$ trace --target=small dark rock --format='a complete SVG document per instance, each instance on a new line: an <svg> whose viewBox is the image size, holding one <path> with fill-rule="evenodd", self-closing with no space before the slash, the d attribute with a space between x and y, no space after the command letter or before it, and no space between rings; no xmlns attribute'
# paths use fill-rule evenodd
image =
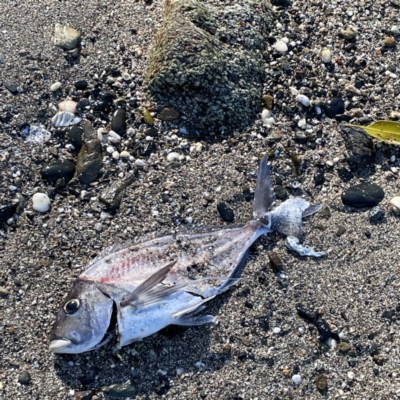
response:
<svg viewBox="0 0 400 400"><path fill-rule="evenodd" d="M13 94L17 94L18 92L18 84L14 82L4 82L4 84L5 88L11 92Z"/></svg>
<svg viewBox="0 0 400 400"><path fill-rule="evenodd" d="M78 109L83 109L88 106L90 105L90 103L89 99L85 98L79 100L77 105Z"/></svg>
<svg viewBox="0 0 400 400"><path fill-rule="evenodd" d="M108 187L102 194L99 199L106 206L108 211L115 212L119 207L123 197L126 188L133 183L136 178L136 175L132 175L121 181L115 182Z"/></svg>
<svg viewBox="0 0 400 400"><path fill-rule="evenodd" d="M56 181L62 178L67 182L71 180L75 173L75 165L71 162L67 160L54 160L49 163L43 166L41 170L41 174L44 179L51 181Z"/></svg>
<svg viewBox="0 0 400 400"><path fill-rule="evenodd" d="M340 226L337 231L336 234L337 237L339 237L343 235L346 231L346 228L342 226Z"/></svg>
<svg viewBox="0 0 400 400"><path fill-rule="evenodd" d="M158 137L158 129L157 129L153 127L150 128L148 128L145 132L146 137L147 136L154 137Z"/></svg>
<svg viewBox="0 0 400 400"><path fill-rule="evenodd" d="M274 192L277 199L284 201L285 200L288 198L288 194L286 190L283 186L279 185L278 185L276 186L275 187Z"/></svg>
<svg viewBox="0 0 400 400"><path fill-rule="evenodd" d="M28 371L24 371L20 373L18 377L18 382L24 385L29 385L31 382L31 376L29 372Z"/></svg>
<svg viewBox="0 0 400 400"><path fill-rule="evenodd" d="M376 206L383 200L384 196L384 192L382 188L375 184L366 183L362 183L349 188L342 194L342 200L343 204L354 207L358 208L365 207L372 207Z"/></svg>
<svg viewBox="0 0 400 400"><path fill-rule="evenodd" d="M316 323L315 324L319 333L320 333L322 340L325 341L331 336L331 329L329 325L324 319L320 318L316 321Z"/></svg>
<svg viewBox="0 0 400 400"><path fill-rule="evenodd" d="M323 184L325 179L324 172L323 170L319 170L314 176L314 184L318 186Z"/></svg>
<svg viewBox="0 0 400 400"><path fill-rule="evenodd" d="M98 177L102 164L101 144L96 138L86 143L81 149L79 153L77 158L76 171L76 176L81 183L88 184L94 181Z"/></svg>
<svg viewBox="0 0 400 400"><path fill-rule="evenodd" d="M317 316L315 313L308 312L308 311L304 309L304 307L300 304L296 306L296 310L299 316L313 323L315 323L318 317Z"/></svg>
<svg viewBox="0 0 400 400"><path fill-rule="evenodd" d="M273 251L271 251L266 254L268 255L271 266L275 272L280 272L284 270L284 264L277 253Z"/></svg>
<svg viewBox="0 0 400 400"><path fill-rule="evenodd" d="M75 149L78 151L82 148L83 144L83 136L84 132L82 127L75 125L73 125L67 129L71 142Z"/></svg>
<svg viewBox="0 0 400 400"><path fill-rule="evenodd" d="M0 220L4 220L9 218L13 216L15 212L18 205L18 203L10 202L12 201L6 201L4 200L0 202Z"/></svg>
<svg viewBox="0 0 400 400"><path fill-rule="evenodd" d="M373 357L373 361L378 365L382 366L386 360L385 359L382 355L374 355Z"/></svg>
<svg viewBox="0 0 400 400"><path fill-rule="evenodd" d="M222 219L227 222L233 222L234 220L234 213L232 209L228 207L225 203L221 202L222 203L218 203L217 208L219 214Z"/></svg>
<svg viewBox="0 0 400 400"><path fill-rule="evenodd" d="M163 121L172 121L178 119L180 115L178 111L173 108L171 108L165 107L157 116L157 118Z"/></svg>
<svg viewBox="0 0 400 400"><path fill-rule="evenodd" d="M114 384L110 386L104 388L103 391L111 396L118 397L118 398L122 397L126 398L127 397L136 396L137 392L137 389L133 386L132 385L130 381L128 381L122 384Z"/></svg>
<svg viewBox="0 0 400 400"><path fill-rule="evenodd" d="M396 313L395 310L385 310L382 314L382 318L383 318L387 319L392 320L392 317L394 317Z"/></svg>
<svg viewBox="0 0 400 400"><path fill-rule="evenodd" d="M291 2L288 0L271 0L271 4L275 6L279 6L283 7L290 6Z"/></svg>
<svg viewBox="0 0 400 400"><path fill-rule="evenodd" d="M343 182L348 182L354 178L354 174L352 172L345 168L341 168L337 170L338 175Z"/></svg>
<svg viewBox="0 0 400 400"><path fill-rule="evenodd" d="M315 381L317 388L321 391L325 391L327 388L327 379L325 375L321 374L317 376L316 375Z"/></svg>
<svg viewBox="0 0 400 400"><path fill-rule="evenodd" d="M334 118L339 114L343 114L345 110L344 100L340 97L334 97L330 102L325 104L325 111L326 115L330 118Z"/></svg>
<svg viewBox="0 0 400 400"><path fill-rule="evenodd" d="M373 342L370 347L369 350L370 354L373 356L379 354L379 348L378 344Z"/></svg>
<svg viewBox="0 0 400 400"><path fill-rule="evenodd" d="M91 390L89 390L85 391L76 392L75 391L74 400L92 400L93 396L93 394Z"/></svg>
<svg viewBox="0 0 400 400"><path fill-rule="evenodd" d="M127 127L126 120L126 111L122 109L119 109L114 112L112 119L111 126L111 130L122 136L125 135Z"/></svg>
<svg viewBox="0 0 400 400"><path fill-rule="evenodd" d="M103 91L98 94L98 95L96 103L94 106L94 110L97 111L105 111L110 104L116 97L115 93L107 91ZM92 96L95 96L94 91L92 91Z"/></svg>
<svg viewBox="0 0 400 400"><path fill-rule="evenodd" d="M85 80L80 80L76 82L75 81L74 85L77 90L85 90L87 88L88 84L89 83Z"/></svg>

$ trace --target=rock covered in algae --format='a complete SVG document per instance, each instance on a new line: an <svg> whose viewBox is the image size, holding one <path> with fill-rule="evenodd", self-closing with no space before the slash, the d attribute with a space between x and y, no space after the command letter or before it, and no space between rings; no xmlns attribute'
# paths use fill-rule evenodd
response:
<svg viewBox="0 0 400 400"><path fill-rule="evenodd" d="M239 0L233 5L212 6L193 0L167 0L164 12L164 21L153 42L145 82L146 92L152 100L173 107L188 118L188 127L200 132L230 130L243 128L253 122L262 105L262 89L265 76L262 56L274 17L273 12L266 1ZM239 19L242 23L236 24Z"/></svg>

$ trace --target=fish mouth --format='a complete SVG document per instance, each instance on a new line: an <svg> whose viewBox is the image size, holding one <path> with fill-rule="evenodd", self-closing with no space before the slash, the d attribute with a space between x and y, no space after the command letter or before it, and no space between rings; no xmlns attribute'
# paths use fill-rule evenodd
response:
<svg viewBox="0 0 400 400"><path fill-rule="evenodd" d="M49 350L55 353L59 353L71 344L71 341L67 339L56 339L51 341L49 346Z"/></svg>

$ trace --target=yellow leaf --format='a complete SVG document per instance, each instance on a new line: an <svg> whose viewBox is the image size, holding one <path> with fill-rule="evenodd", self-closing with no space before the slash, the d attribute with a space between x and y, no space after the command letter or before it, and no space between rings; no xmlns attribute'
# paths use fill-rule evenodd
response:
<svg viewBox="0 0 400 400"><path fill-rule="evenodd" d="M145 123L149 125L154 125L154 119L153 117L147 108L143 108L142 112Z"/></svg>
<svg viewBox="0 0 400 400"><path fill-rule="evenodd" d="M387 143L400 145L400 123L393 121L387 121L381 120L383 121L377 121L368 126L362 126L356 125L346 124L344 125L348 127L359 128L365 130L369 135Z"/></svg>

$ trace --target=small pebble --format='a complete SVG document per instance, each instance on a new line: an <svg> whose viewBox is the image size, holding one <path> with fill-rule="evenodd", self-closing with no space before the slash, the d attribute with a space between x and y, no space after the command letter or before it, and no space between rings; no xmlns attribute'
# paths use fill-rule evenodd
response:
<svg viewBox="0 0 400 400"><path fill-rule="evenodd" d="M172 152L167 155L167 160L170 162L176 161L180 159L180 154L176 152Z"/></svg>
<svg viewBox="0 0 400 400"><path fill-rule="evenodd" d="M288 47L286 43L282 40L278 40L275 44L275 50L279 52L284 53L288 51Z"/></svg>
<svg viewBox="0 0 400 400"><path fill-rule="evenodd" d="M0 286L0 297L7 297L9 294L8 290L4 287Z"/></svg>
<svg viewBox="0 0 400 400"><path fill-rule="evenodd" d="M118 151L114 151L112 154L112 158L116 160L118 160L120 157L120 155Z"/></svg>
<svg viewBox="0 0 400 400"><path fill-rule="evenodd" d="M292 380L295 384L299 385L300 384L302 380L300 375L297 374L292 376Z"/></svg>
<svg viewBox="0 0 400 400"><path fill-rule="evenodd" d="M35 210L43 213L46 212L50 209L50 198L46 195L48 194L40 193L35 193L32 198L33 208Z"/></svg>
<svg viewBox="0 0 400 400"><path fill-rule="evenodd" d="M394 26L391 27L391 32L395 35L396 35L400 34L400 30L399 27L394 25Z"/></svg>
<svg viewBox="0 0 400 400"><path fill-rule="evenodd" d="M24 371L20 373L18 377L18 382L25 385L29 385L31 382L31 376L29 372L28 371Z"/></svg>
<svg viewBox="0 0 400 400"><path fill-rule="evenodd" d="M350 40L354 38L356 34L355 33L355 32L350 29L344 29L340 31L340 35L344 38L348 40Z"/></svg>
<svg viewBox="0 0 400 400"><path fill-rule="evenodd" d="M316 385L318 389L318 390L323 391L327 389L327 379L325 375L321 374L321 375L316 376L315 381Z"/></svg>
<svg viewBox="0 0 400 400"><path fill-rule="evenodd" d="M347 375L350 380L353 380L355 377L355 373L353 371L349 371Z"/></svg>
<svg viewBox="0 0 400 400"><path fill-rule="evenodd" d="M138 159L135 161L135 165L140 168L144 167L146 165L145 161L141 160L142 159Z"/></svg>
<svg viewBox="0 0 400 400"><path fill-rule="evenodd" d="M300 94L298 96L297 94L296 100L300 103L306 107L309 107L310 105L310 100L307 96Z"/></svg>
<svg viewBox="0 0 400 400"><path fill-rule="evenodd" d="M124 150L124 151L121 152L120 155L121 158L128 158L130 157L130 153L129 152Z"/></svg>
<svg viewBox="0 0 400 400"><path fill-rule="evenodd" d="M77 103L71 100L66 100L58 104L58 109L61 111L68 112L74 114L76 113L77 107Z"/></svg>
<svg viewBox="0 0 400 400"><path fill-rule="evenodd" d="M96 231L101 232L103 229L103 227L101 223L97 223L95 226Z"/></svg>
<svg viewBox="0 0 400 400"><path fill-rule="evenodd" d="M270 117L271 117L272 113L272 111L268 109L264 109L261 114L261 118L264 120Z"/></svg>
<svg viewBox="0 0 400 400"><path fill-rule="evenodd" d="M389 47L394 47L396 44L396 40L392 37L386 37L383 42L384 46Z"/></svg>
<svg viewBox="0 0 400 400"><path fill-rule="evenodd" d="M390 200L390 203L398 210L400 210L400 196L396 196Z"/></svg>
<svg viewBox="0 0 400 400"><path fill-rule="evenodd" d="M281 328L277 327L273 328L273 333L275 334L279 334L281 332Z"/></svg>
<svg viewBox="0 0 400 400"><path fill-rule="evenodd" d="M50 91L53 92L54 92L60 89L61 85L61 83L60 82L57 82L53 83L50 87Z"/></svg>
<svg viewBox="0 0 400 400"><path fill-rule="evenodd" d="M332 54L330 50L328 49L323 49L321 53L321 58L324 63L331 63L332 59Z"/></svg>

